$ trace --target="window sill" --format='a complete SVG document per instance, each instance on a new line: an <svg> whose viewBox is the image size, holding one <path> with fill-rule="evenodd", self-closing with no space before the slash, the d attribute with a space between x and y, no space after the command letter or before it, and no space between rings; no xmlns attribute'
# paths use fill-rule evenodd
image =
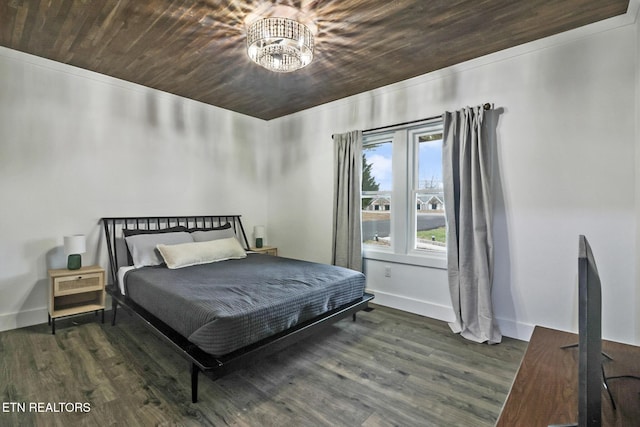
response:
<svg viewBox="0 0 640 427"><path fill-rule="evenodd" d="M387 251L376 249L365 248L363 250L363 258L370 260L383 261L401 264L405 264L417 266L447 270L447 264L446 253L420 253L398 254Z"/></svg>

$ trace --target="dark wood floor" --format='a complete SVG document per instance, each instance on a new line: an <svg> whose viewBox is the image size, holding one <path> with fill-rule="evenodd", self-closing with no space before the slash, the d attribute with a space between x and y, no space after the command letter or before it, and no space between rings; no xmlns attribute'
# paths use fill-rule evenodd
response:
<svg viewBox="0 0 640 427"><path fill-rule="evenodd" d="M103 325L92 315L59 320L54 337L46 324L0 333L0 390L1 394L0 425L41 425L46 426L99 425L146 426L152 425L321 426L494 426L526 347L527 343L507 338L499 345L474 344L451 333L445 323L376 305L373 311L359 313L357 321L343 320L321 335L295 345L248 368L214 381L201 376L198 404L191 404L188 364L132 317L122 311L115 327ZM28 411L29 402L89 402L89 413L40 413ZM8 402L27 402L27 412L6 411Z"/></svg>

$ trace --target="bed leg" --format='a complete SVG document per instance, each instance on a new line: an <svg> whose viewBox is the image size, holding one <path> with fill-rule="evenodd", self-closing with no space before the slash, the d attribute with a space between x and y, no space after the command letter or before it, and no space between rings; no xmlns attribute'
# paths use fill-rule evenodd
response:
<svg viewBox="0 0 640 427"><path fill-rule="evenodd" d="M192 403L197 403L198 383L198 375L200 371L200 369L194 362L193 364L192 362L190 372L191 370L191 379L192 399Z"/></svg>
<svg viewBox="0 0 640 427"><path fill-rule="evenodd" d="M116 321L117 309L118 304L116 300L114 298L112 301L112 323L111 321L112 326L115 326Z"/></svg>
<svg viewBox="0 0 640 427"><path fill-rule="evenodd" d="M352 321L355 322L356 320L356 313L353 313L352 317Z"/></svg>

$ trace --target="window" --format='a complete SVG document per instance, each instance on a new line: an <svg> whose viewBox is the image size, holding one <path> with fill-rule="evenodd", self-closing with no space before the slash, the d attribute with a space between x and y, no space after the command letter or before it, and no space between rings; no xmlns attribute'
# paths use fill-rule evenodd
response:
<svg viewBox="0 0 640 427"><path fill-rule="evenodd" d="M445 251L446 247L446 223L444 213L444 196L442 172L442 123L438 125L410 132L414 152L413 155L415 164L413 183L413 195L419 207L415 212L415 238L412 245L413 249L420 250Z"/></svg>
<svg viewBox="0 0 640 427"><path fill-rule="evenodd" d="M391 203L393 179L392 170L393 148L392 141L386 134L378 138L373 137L367 139L367 143L363 146L362 169L362 208L363 242L367 244L385 246L389 247L391 241L390 224L392 212Z"/></svg>
<svg viewBox="0 0 640 427"><path fill-rule="evenodd" d="M442 174L442 121L438 119L378 133L364 135L363 142L362 175L362 216L363 242L366 249L386 251L400 255L431 254L444 253L446 249L446 225L444 213L444 198Z"/></svg>

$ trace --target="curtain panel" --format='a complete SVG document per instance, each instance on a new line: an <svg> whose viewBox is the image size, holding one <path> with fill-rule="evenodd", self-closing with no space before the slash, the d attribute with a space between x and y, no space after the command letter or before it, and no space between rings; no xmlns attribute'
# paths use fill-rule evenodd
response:
<svg viewBox="0 0 640 427"><path fill-rule="evenodd" d="M493 315L492 293L493 277L493 203L491 175L495 133L488 131L484 108L480 106L472 108L468 107L455 112L447 112L443 115L444 123L443 148L443 171L447 241L448 282L456 320L450 324L451 330L470 340L478 342L499 343L502 337Z"/></svg>
<svg viewBox="0 0 640 427"><path fill-rule="evenodd" d="M362 131L352 131L346 133L334 135L334 163L335 167L333 223L333 241L332 260L333 264L362 272L362 242L361 219L361 180L362 158Z"/></svg>

